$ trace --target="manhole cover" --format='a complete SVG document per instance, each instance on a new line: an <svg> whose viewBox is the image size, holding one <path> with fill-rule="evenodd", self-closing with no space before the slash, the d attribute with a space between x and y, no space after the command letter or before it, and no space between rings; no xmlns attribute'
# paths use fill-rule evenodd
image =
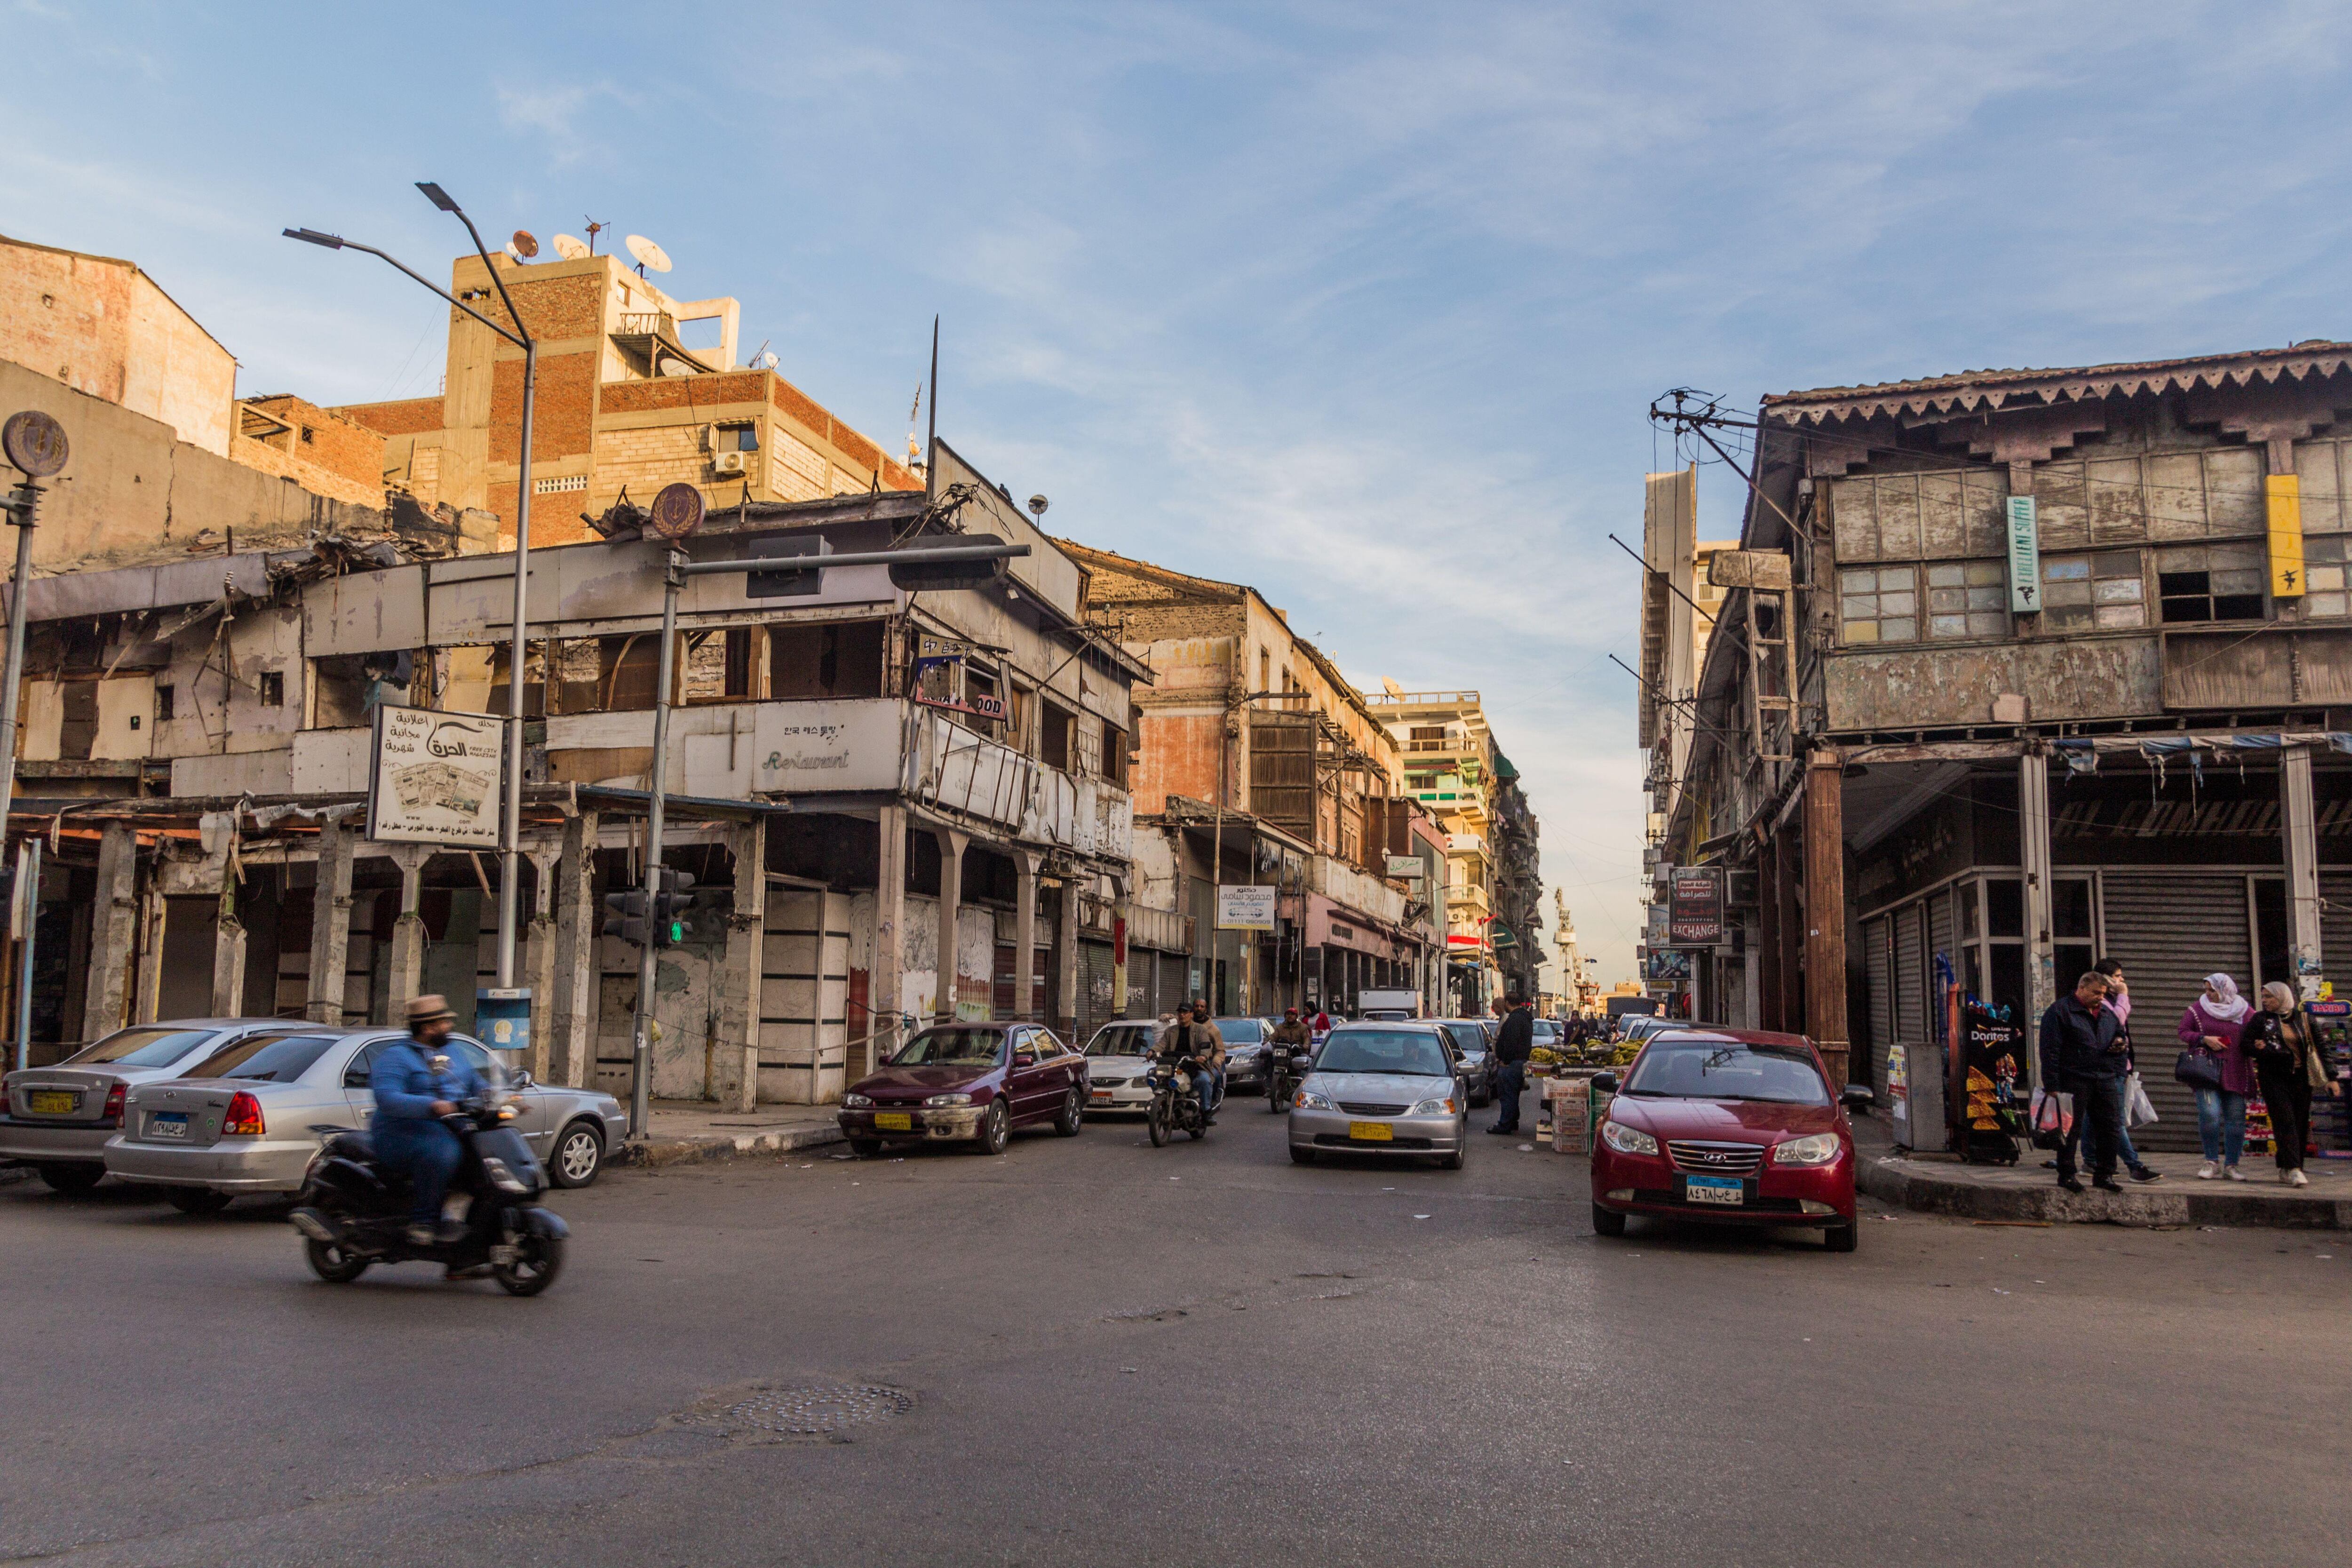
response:
<svg viewBox="0 0 2352 1568"><path fill-rule="evenodd" d="M770 1391L741 1400L700 1417L701 1421L739 1430L799 1436L824 1436L849 1427L889 1419L911 1410L917 1402L912 1394L887 1385L844 1385Z"/></svg>

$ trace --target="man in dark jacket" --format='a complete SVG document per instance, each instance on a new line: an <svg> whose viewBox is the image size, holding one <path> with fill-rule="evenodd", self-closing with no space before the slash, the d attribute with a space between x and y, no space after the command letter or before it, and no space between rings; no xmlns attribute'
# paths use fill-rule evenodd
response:
<svg viewBox="0 0 2352 1568"><path fill-rule="evenodd" d="M2074 991L2052 1005L2041 1020L2039 1047L2044 1086L2074 1095L2074 1112L2095 1187L2114 1193L2122 1190L2114 1179L2117 1162L2116 1132L2123 1121L2122 1098L2126 1064L2121 1019L2103 1005L2108 986L2105 976L2095 970L2081 974ZM2072 1144L2058 1151L2058 1184L2069 1191L2081 1192Z"/></svg>
<svg viewBox="0 0 2352 1568"><path fill-rule="evenodd" d="M1494 1052L1500 1066L1496 1087L1498 1115L1496 1123L1486 1131L1494 1135L1515 1135L1518 1130L1520 1101L1525 1081L1525 1067L1533 1045L1532 1016L1525 997L1514 993L1508 999L1508 1010L1501 1025Z"/></svg>

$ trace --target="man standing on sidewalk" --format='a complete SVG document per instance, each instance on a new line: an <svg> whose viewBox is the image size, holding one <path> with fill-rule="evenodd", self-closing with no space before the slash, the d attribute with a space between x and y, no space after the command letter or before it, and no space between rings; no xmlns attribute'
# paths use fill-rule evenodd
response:
<svg viewBox="0 0 2352 1568"><path fill-rule="evenodd" d="M1517 1132L1521 1097L1525 1080L1525 1066L1531 1051L1533 1040L1532 1016L1525 997L1514 992L1507 999L1507 1011L1501 1025L1494 1053L1500 1066L1497 1081L1498 1115L1496 1123L1487 1130L1493 1135L1514 1135Z"/></svg>
<svg viewBox="0 0 2352 1568"><path fill-rule="evenodd" d="M2044 1080L2052 1090L2071 1093L2085 1160L2092 1166L2093 1186L2104 1191L2121 1192L2116 1181L2117 1135L2123 1118L2121 1099L2125 1068L2121 1020L2104 1005L2108 986L2105 976L2095 970L2081 974L2074 992L2053 1004L2041 1019L2039 1046ZM2076 1176L2075 1152L2071 1141L2058 1152L2058 1185L2073 1193L2084 1190Z"/></svg>

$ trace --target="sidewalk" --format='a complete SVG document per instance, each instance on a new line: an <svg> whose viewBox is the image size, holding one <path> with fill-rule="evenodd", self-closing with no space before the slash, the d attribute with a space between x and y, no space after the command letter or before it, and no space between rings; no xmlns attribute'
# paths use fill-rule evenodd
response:
<svg viewBox="0 0 2352 1568"><path fill-rule="evenodd" d="M2352 1229L2352 1161L2314 1158L2305 1163L2310 1187L2299 1190L2280 1184L2271 1155L2246 1156L2243 1184L2194 1178L2201 1160L2194 1155L2151 1153L2146 1159L2165 1179L2139 1184L2121 1172L2122 1194L2088 1190L2078 1195L2057 1187L2055 1172L2042 1168L2047 1152L2025 1147L2016 1166L1969 1165L1942 1152L1897 1154L1884 1117L1854 1117L1860 1190L1894 1205L1971 1219L2140 1225Z"/></svg>
<svg viewBox="0 0 2352 1568"><path fill-rule="evenodd" d="M834 1105L761 1105L750 1113L724 1110L706 1101L655 1101L650 1109L646 1139L627 1144L614 1155L615 1163L655 1166L742 1154L775 1153L844 1142Z"/></svg>

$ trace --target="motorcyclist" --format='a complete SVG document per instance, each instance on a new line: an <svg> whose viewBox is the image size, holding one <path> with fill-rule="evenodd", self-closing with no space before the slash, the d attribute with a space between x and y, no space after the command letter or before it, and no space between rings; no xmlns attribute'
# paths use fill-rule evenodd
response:
<svg viewBox="0 0 2352 1568"><path fill-rule="evenodd" d="M463 1239L464 1226L441 1224L441 1211L448 1183L464 1157L459 1138L438 1120L457 1111L460 1101L483 1090L481 1080L464 1061L443 1050L456 1017L443 995L427 994L412 999L405 1009L410 1037L385 1047L373 1066L370 1082L377 1110L370 1126L371 1142L382 1167L406 1172L412 1184L411 1221L405 1236L412 1245L424 1246Z"/></svg>
<svg viewBox="0 0 2352 1568"><path fill-rule="evenodd" d="M1221 1096L1226 1048L1220 1031L1211 1019L1206 999L1195 998L1188 1011L1179 1013L1175 1023L1162 1034L1156 1053L1158 1060L1179 1063L1192 1058L1201 1065L1192 1074L1205 1127L1213 1124L1213 1112Z"/></svg>
<svg viewBox="0 0 2352 1568"><path fill-rule="evenodd" d="M1286 1007L1282 1022L1276 1026L1270 1037L1271 1044L1284 1047L1292 1054L1311 1053L1312 1031L1300 1016L1298 1007Z"/></svg>

